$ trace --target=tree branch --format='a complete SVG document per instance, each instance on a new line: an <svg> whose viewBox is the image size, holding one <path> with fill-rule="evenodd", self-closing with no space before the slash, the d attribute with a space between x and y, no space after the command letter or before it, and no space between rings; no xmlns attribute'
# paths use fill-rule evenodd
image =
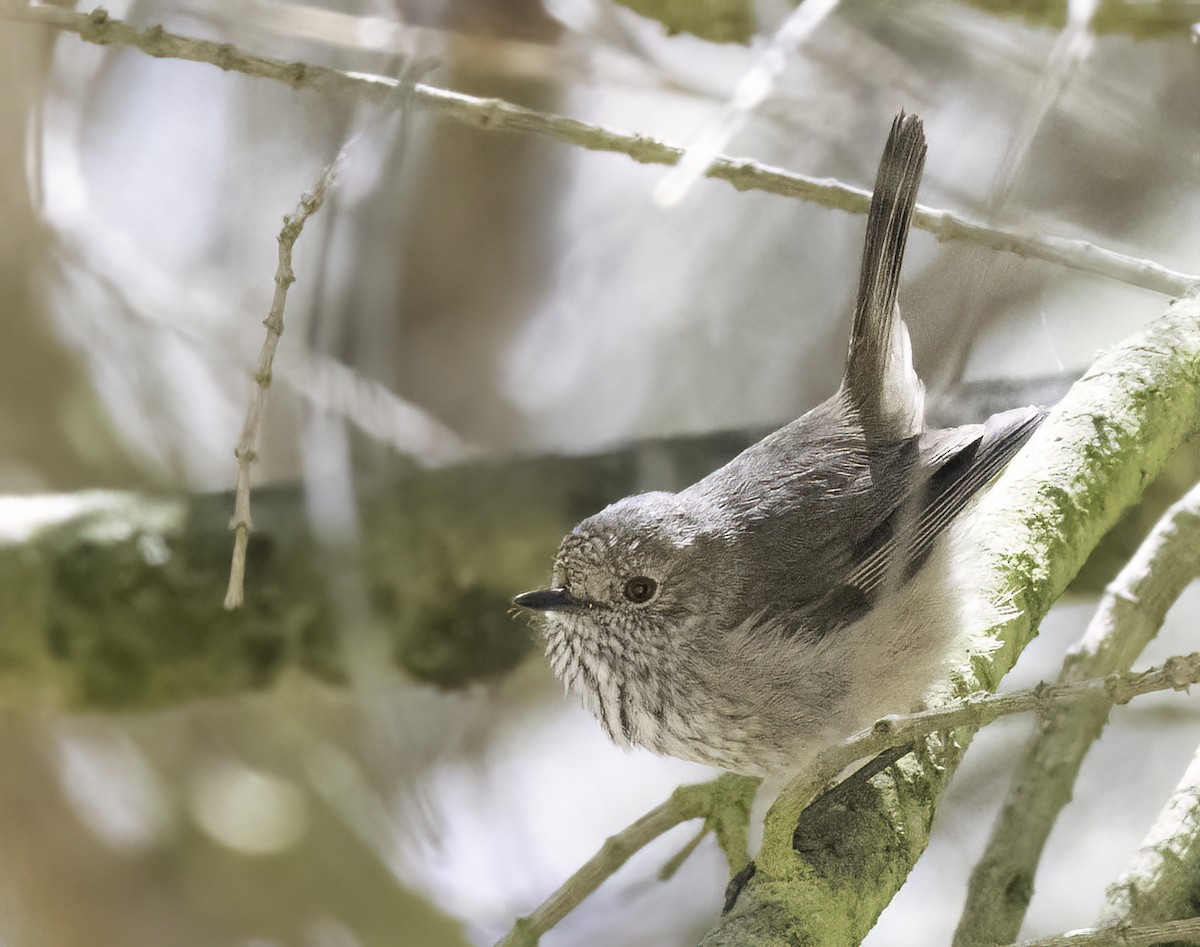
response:
<svg viewBox="0 0 1200 947"><path fill-rule="evenodd" d="M304 194L294 212L284 216L283 226L278 236L278 267L274 278L275 288L268 314L263 324L267 331L260 353L255 378L255 388L239 440L234 452L237 459L237 474L235 492L235 509L230 525L235 537L228 585L224 603L226 609L238 608L243 604L246 554L251 526L250 507L250 467L256 460L262 419L271 382L274 358L284 327L284 312L288 291L295 279L292 263L293 248L308 219L319 210L334 179L338 163L336 159L322 170L310 194Z"/></svg>
<svg viewBox="0 0 1200 947"><path fill-rule="evenodd" d="M696 818L720 819L725 808L732 806L745 817L741 821L743 829L748 819L749 805L760 780L749 777L726 774L708 783L683 786L673 792L671 797L623 830L608 838L598 852L577 871L549 898L529 915L518 919L509 934L498 943L497 947L532 947L538 943L539 938L562 920L638 851L677 825ZM742 854L746 861L744 830L741 839ZM720 826L711 826L719 833Z"/></svg>
<svg viewBox="0 0 1200 947"><path fill-rule="evenodd" d="M153 26L141 30L107 14L101 7L87 14L36 3L0 14L76 33L89 43L131 46L152 56L208 63L227 70L327 92L378 101L398 85L398 80L382 76L352 73L245 53L231 45L181 36ZM918 205L913 216L913 226L930 232L940 241L967 240L990 248L1095 274L1171 296L1181 296L1200 284L1200 277L1173 271L1147 260L1141 260L1079 240L1040 236L995 228L946 211ZM476 128L523 133L550 138L591 150L623 154L640 163L674 166L682 157L683 149L644 135L627 133L561 116L534 111L499 99L483 99L418 83L407 102ZM726 181L739 190L757 190L800 199L833 209L865 214L871 192L833 180L805 176L743 158L717 156L705 172L707 177Z"/></svg>
<svg viewBox="0 0 1200 947"><path fill-rule="evenodd" d="M715 42L749 43L754 35L754 9L751 0L722 0L698 4L688 0L616 0L642 15L659 21L672 32L687 32ZM1120 34L1143 38L1172 35L1188 36L1193 24L1200 20L1200 4L1194 0L1175 0L1169 3L1147 3L1142 0L1099 0L1091 28L1096 34ZM1032 25L1055 29L1061 29L1068 19L1069 0L1042 0L1036 3L1013 3L1007 0L965 0L966 5L980 8L996 18L1018 18Z"/></svg>
<svg viewBox="0 0 1200 947"><path fill-rule="evenodd" d="M977 729L1001 717L1030 711L1045 714L1081 704L1124 704L1135 697L1167 689L1182 690L1200 682L1200 652L1171 658L1162 665L1139 673L1116 673L1104 678L1052 684L1003 695L973 695L932 710L881 718L872 728L820 753L802 776L788 787L789 800L772 806L773 817L795 826L801 815L838 774L857 761L892 748L904 746L930 734L961 728ZM499 947L528 947L563 919L641 848L683 821L713 815L723 797L744 796L747 786L756 786L759 781L727 773L713 783L682 787L667 801L615 835L532 914L519 919Z"/></svg>
<svg viewBox="0 0 1200 947"><path fill-rule="evenodd" d="M245 608L226 612L219 598L228 574L230 492L173 497L92 492L50 497L0 498L0 709L57 704L68 709L139 709L267 688L288 669L337 684L346 679L326 566L308 526L298 486L272 485L255 488L254 520L246 555L255 577ZM429 470L398 462L390 476L361 487L362 564L376 614L387 630L396 666L419 680L450 688L504 674L536 647L535 637L508 615L513 592L542 583L560 539L586 513L648 486L678 490L726 462L754 438L748 434L731 433L653 440L591 457L494 459Z"/></svg>
<svg viewBox="0 0 1200 947"><path fill-rule="evenodd" d="M1123 510L1134 503L1180 443L1200 426L1200 300L1178 300L1150 328L1102 357L1054 411L971 517L990 570L978 580L1002 599L1009 594L1017 614L994 631L999 647L965 656L954 681L958 693L994 689L1033 634L1037 624ZM806 787L790 787L770 810L756 875L746 886L733 910L710 932L705 944L860 942L900 885L925 846L937 803L972 735L969 727L920 740L917 752L868 782L848 805L852 821L833 811L805 820L804 835L828 842L797 852L792 843Z"/></svg>
<svg viewBox="0 0 1200 947"><path fill-rule="evenodd" d="M1189 917L1195 913L1196 892L1200 884L1200 749L1191 763L1149 832L1126 873L1108 890L1106 903L1099 918L1099 924L1121 923L1137 925Z"/></svg>
<svg viewBox="0 0 1200 947"><path fill-rule="evenodd" d="M1193 918L1139 926L1121 924L1073 931L1058 935L1021 942L1012 947L1152 947L1168 943L1177 944L1181 943L1200 944L1200 918Z"/></svg>
<svg viewBox="0 0 1200 947"><path fill-rule="evenodd" d="M498 943L497 947L534 947L541 936L555 926L639 850L677 825L696 817L699 813L685 813L676 803L674 794L668 801L656 807L626 828L607 839L597 854L590 859L577 871L548 899L532 913L517 920L509 934Z"/></svg>
<svg viewBox="0 0 1200 947"><path fill-rule="evenodd" d="M1124 704L1136 696L1168 689L1181 690L1200 682L1200 652L1171 658L1162 665L1140 673L1120 673L1085 681L1042 685L1007 695L973 695L933 710L882 718L870 729L820 753L798 782L788 788L801 811L782 811L778 803L772 808L778 817L798 821L803 809L808 807L840 772L860 759L909 744L932 733L963 727L977 729L1003 716L1033 711L1044 714L1081 704ZM733 872L748 861L743 827L750 814L748 803L759 780L728 774L711 783L682 787L666 802L605 842L603 847L532 914L519 919L499 947L530 947L621 867L632 854L679 823L698 817L707 817L720 835L720 822L737 821L742 830L737 856L729 858ZM738 818L727 820L721 816L730 803L738 807ZM664 874L668 875L678 867L674 858ZM682 852L683 858L693 849L698 837Z"/></svg>
<svg viewBox="0 0 1200 947"><path fill-rule="evenodd" d="M905 715L892 715L882 718L871 728L820 753L811 767L790 785L774 806L772 819L794 826L801 814L837 775L857 761L891 748L904 746L931 734L963 728L976 730L1004 716L1029 712L1047 715L1081 704L1107 708L1114 704L1125 704L1134 697L1166 689L1183 690L1200 681L1200 652L1172 658L1160 666L1139 673L1125 672L1086 680L1040 684L1034 688L1007 694L978 694L959 699L940 707Z"/></svg>
<svg viewBox="0 0 1200 947"><path fill-rule="evenodd" d="M1032 895L1035 872L1045 843L1061 809L1069 802L1082 760L1108 720L1107 706L1077 707L1069 714L1048 714L1019 761L1005 801L997 817L986 850L971 875L966 904L955 935L955 945L997 944L1015 938ZM1171 606L1200 571L1200 484L1169 509L1105 593L1084 636L1069 652L1058 680L1069 682L1128 669L1158 630Z"/></svg>

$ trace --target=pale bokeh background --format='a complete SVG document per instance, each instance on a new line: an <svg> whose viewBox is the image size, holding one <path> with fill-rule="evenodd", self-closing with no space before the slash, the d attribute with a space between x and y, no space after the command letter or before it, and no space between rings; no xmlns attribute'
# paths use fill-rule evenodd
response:
<svg viewBox="0 0 1200 947"><path fill-rule="evenodd" d="M370 412L334 375L316 373L302 348L333 358L423 410L450 432L443 440L383 408L390 443L355 441L359 469L385 472L397 453L442 462L465 442L493 455L589 452L648 435L773 425L825 398L838 380L860 249L862 218L704 180L670 209L652 200L665 170L544 140L466 129L393 101L370 107L186 62L156 59L1 20L0 284L5 300L0 366L0 493L27 495L92 488L226 490L272 286L279 220L351 138L340 186L301 239L257 479L298 479L311 411L350 401L351 422ZM0 945L490 943L616 831L701 769L613 748L533 658L507 680L448 694L395 677L353 695L294 680L267 696L202 703L147 715L5 720L0 862ZM198 1L110 6L111 14L283 58L400 76L412 54L433 62L422 81L687 144L716 116L760 50L676 36L602 0L302 4ZM775 94L728 146L731 153L869 188L891 115L903 107L924 116L930 145L922 202L983 218L1008 145L1039 99L1056 32L947 3L845 5L793 56ZM1146 39L1104 34L1054 103L994 220L1006 226L1086 239L1184 271L1200 271L1195 148L1200 52L1185 34ZM1166 305L1149 291L914 233L902 293L920 369L937 392L965 379L1028 378L1085 367L1096 350L1125 338ZM1025 934L1086 926L1200 741L1200 704L1173 693L1118 710L1050 844ZM874 946L946 943L1026 721L1011 721L981 735L949 793L928 854L869 940ZM637 858L545 943L692 944L717 913L725 869L709 841L667 886L653 881L657 867L691 836L689 826ZM1051 677L1091 610L1075 603L1054 613L1008 685ZM1190 650L1198 598L1190 595L1145 660ZM762 4L765 33L786 11Z"/></svg>

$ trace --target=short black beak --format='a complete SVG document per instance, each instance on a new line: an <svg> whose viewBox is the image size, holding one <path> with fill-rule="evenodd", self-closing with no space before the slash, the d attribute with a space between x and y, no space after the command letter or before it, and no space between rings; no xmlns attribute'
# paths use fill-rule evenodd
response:
<svg viewBox="0 0 1200 947"><path fill-rule="evenodd" d="M525 608L542 611L560 610L579 604L566 588L554 588L527 592L516 596L513 600L513 604Z"/></svg>

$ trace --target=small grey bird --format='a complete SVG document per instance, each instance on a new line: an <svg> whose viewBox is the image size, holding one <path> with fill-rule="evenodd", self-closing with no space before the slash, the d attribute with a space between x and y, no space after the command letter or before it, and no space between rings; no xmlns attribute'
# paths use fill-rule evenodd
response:
<svg viewBox="0 0 1200 947"><path fill-rule="evenodd" d="M954 519L1009 461L1044 418L1044 409L1029 407L997 414L984 423L934 431L924 428L924 388L912 367L909 337L896 303L900 269L926 150L921 120L901 113L894 122L883 154L870 207L858 294L844 379L832 398L750 447L724 466L682 491L648 493L624 498L577 525L562 541L553 570L553 588L517 595L514 604L543 613L548 658L555 675L593 712L613 741L750 775L771 776L796 772L819 750L885 714L911 710L944 671L945 655L980 593L972 587L971 542L955 538Z"/></svg>

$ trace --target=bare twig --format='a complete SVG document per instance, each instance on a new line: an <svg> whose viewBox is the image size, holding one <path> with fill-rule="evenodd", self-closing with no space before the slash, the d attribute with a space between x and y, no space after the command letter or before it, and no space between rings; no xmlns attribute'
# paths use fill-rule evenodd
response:
<svg viewBox="0 0 1200 947"><path fill-rule="evenodd" d="M677 825L695 818L710 818L718 814L713 811L726 805L741 806L748 795L752 798L758 779L727 774L711 782L681 787L673 792L669 799L605 841L600 850L577 871L552 895L529 915L518 919L509 934L499 942L498 947L533 947L540 937L557 924L613 874L635 853Z"/></svg>
<svg viewBox="0 0 1200 947"><path fill-rule="evenodd" d="M383 76L352 73L244 53L233 46L171 34L157 25L140 30L97 9L88 15L37 3L0 14L73 32L90 43L133 46L152 56L210 63L223 69L329 92L348 93L376 101L397 86L399 80ZM968 240L994 249L1095 274L1171 296L1181 296L1200 284L1200 277L1169 270L1149 260L1141 260L1079 240L1031 235L988 226L948 211L918 206L912 224L933 234L939 241ZM644 135L623 132L561 116L533 111L496 98L479 98L419 83L413 87L411 103L480 129L509 131L547 137L592 150L623 154L640 163L674 166L683 155L683 149ZM797 174L744 158L717 156L706 171L707 177L726 181L739 190L760 190L854 213L866 213L871 192L836 181Z"/></svg>
<svg viewBox="0 0 1200 947"><path fill-rule="evenodd" d="M1071 931L1064 934L1020 942L1012 947L1147 947L1167 943L1183 943L1200 944L1200 918L1189 919L1137 926L1121 924Z"/></svg>
<svg viewBox="0 0 1200 947"><path fill-rule="evenodd" d="M1003 716L1032 711L1045 713L1079 703L1124 704L1136 696L1166 689L1183 690L1200 681L1200 652L1170 658L1161 665L1141 673L1127 672L1067 683L1043 683L1034 688L1007 694L981 694L952 701L941 707L907 715L895 715L880 719L873 727L819 753L812 765L785 788L766 816L764 848L758 862L760 871L777 867L765 862L781 850L790 850L790 841L801 813L838 774L857 761L894 747L902 746L935 733L963 728L974 730ZM765 842L773 837L776 843L770 850ZM778 837L787 839L781 846Z"/></svg>
<svg viewBox="0 0 1200 947"><path fill-rule="evenodd" d="M667 831L692 817L679 810L672 797L618 833L608 838L599 851L578 870L549 898L529 915L518 919L509 934L499 942L499 947L529 947L538 943L540 936L556 925L618 869L636 852Z"/></svg>
<svg viewBox="0 0 1200 947"><path fill-rule="evenodd" d="M251 526L250 509L250 467L257 459L257 448L268 391L271 384L273 359L284 328L283 314L288 291L295 278L292 266L292 252L307 220L319 209L334 178L339 161L335 160L322 170L311 193L303 195L295 211L284 217L284 224L278 236L278 265L274 281L275 289L269 312L263 323L267 330L255 376L256 385L235 453L238 462L234 512L230 525L235 535L229 582L224 604L226 609L235 609L243 603L246 550Z"/></svg>
<svg viewBox="0 0 1200 947"><path fill-rule="evenodd" d="M882 718L874 727L821 753L807 771L790 784L768 813L767 832L786 830L789 837L802 811L842 770L859 759L911 742L916 738L962 726L977 728L1001 716L1030 711L1045 712L1054 707L1089 701L1124 703L1138 695L1165 689L1182 689L1200 681L1200 653L1168 659L1163 665L1138 674L1117 674L1104 678L1066 684L1043 684L1033 689L1005 695L984 695L965 698L934 710ZM708 817L719 836L725 809L739 804L758 781L727 774L713 783L682 787L667 801L603 843L603 847L534 912L516 922L500 947L528 947L565 917L641 848L679 823L698 817ZM730 859L732 872L746 862L740 851ZM682 858L678 857L668 862L668 876ZM694 846L694 841L681 853L684 858Z"/></svg>
<svg viewBox="0 0 1200 947"><path fill-rule="evenodd" d="M987 848L972 873L965 907L953 942L960 947L1015 938L1032 894L1032 882L1044 845L1061 809L1068 803L1084 756L1108 720L1108 707L1101 705L1048 716L1019 761L1006 799L994 825ZM1170 508L1105 593L1083 639L1069 652L1058 681L1071 682L1128 669L1158 630L1170 607L1200 571L1200 484Z"/></svg>

